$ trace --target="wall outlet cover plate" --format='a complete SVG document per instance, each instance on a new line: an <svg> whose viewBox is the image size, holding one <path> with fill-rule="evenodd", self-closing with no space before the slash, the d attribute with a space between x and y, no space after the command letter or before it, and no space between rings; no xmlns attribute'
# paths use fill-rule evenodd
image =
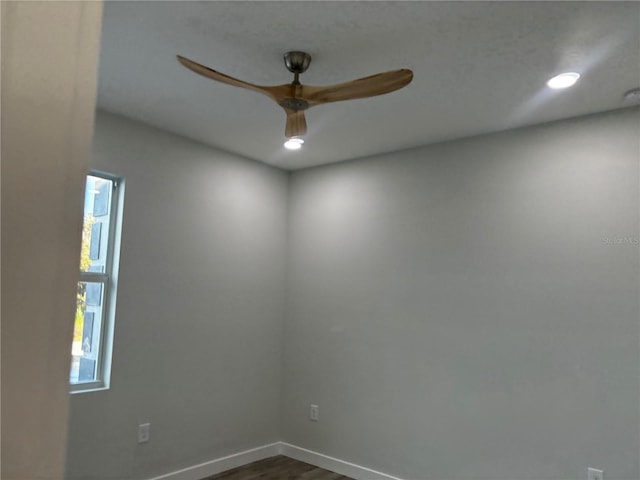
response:
<svg viewBox="0 0 640 480"><path fill-rule="evenodd" d="M602 480L604 479L602 470L600 470L592 468L588 468L588 477L587 475L588 480Z"/></svg>

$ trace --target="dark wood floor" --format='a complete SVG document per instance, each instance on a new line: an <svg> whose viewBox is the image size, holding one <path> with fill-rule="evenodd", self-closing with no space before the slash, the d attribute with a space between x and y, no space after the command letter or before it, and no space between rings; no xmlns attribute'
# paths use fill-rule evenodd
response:
<svg viewBox="0 0 640 480"><path fill-rule="evenodd" d="M203 480L354 480L348 477L332 472L281 455L272 457L240 467L215 475Z"/></svg>

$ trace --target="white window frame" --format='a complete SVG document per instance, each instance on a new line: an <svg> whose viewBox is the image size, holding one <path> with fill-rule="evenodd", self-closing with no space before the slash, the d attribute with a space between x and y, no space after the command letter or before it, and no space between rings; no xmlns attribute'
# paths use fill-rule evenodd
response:
<svg viewBox="0 0 640 480"><path fill-rule="evenodd" d="M104 272L84 272L80 270L78 282L102 283L101 319L99 340L100 344L99 351L96 361L96 379L90 382L70 383L70 390L72 394L110 389L111 364L115 323L116 301L122 219L124 191L124 179L106 172L94 170L90 170L85 177L92 176L101 178L112 182L112 188L109 209L109 218L106 255Z"/></svg>

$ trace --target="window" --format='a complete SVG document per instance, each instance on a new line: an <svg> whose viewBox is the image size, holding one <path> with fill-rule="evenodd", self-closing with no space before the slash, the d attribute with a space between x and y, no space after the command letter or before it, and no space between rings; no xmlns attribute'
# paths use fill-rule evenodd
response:
<svg viewBox="0 0 640 480"><path fill-rule="evenodd" d="M71 392L108 388L110 370L111 348L114 326L118 247L120 224L120 209L122 197L122 185L119 179L110 175L93 172L87 176L85 192L80 269L72 346L72 357L70 373Z"/></svg>

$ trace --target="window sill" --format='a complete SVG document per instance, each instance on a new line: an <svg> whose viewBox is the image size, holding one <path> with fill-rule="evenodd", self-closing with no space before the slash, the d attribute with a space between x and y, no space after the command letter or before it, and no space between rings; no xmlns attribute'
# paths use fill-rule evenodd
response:
<svg viewBox="0 0 640 480"><path fill-rule="evenodd" d="M109 386L104 385L100 384L94 385L88 385L83 387L73 386L71 391L70 389L70 394L73 395L77 394L97 392L109 390Z"/></svg>

